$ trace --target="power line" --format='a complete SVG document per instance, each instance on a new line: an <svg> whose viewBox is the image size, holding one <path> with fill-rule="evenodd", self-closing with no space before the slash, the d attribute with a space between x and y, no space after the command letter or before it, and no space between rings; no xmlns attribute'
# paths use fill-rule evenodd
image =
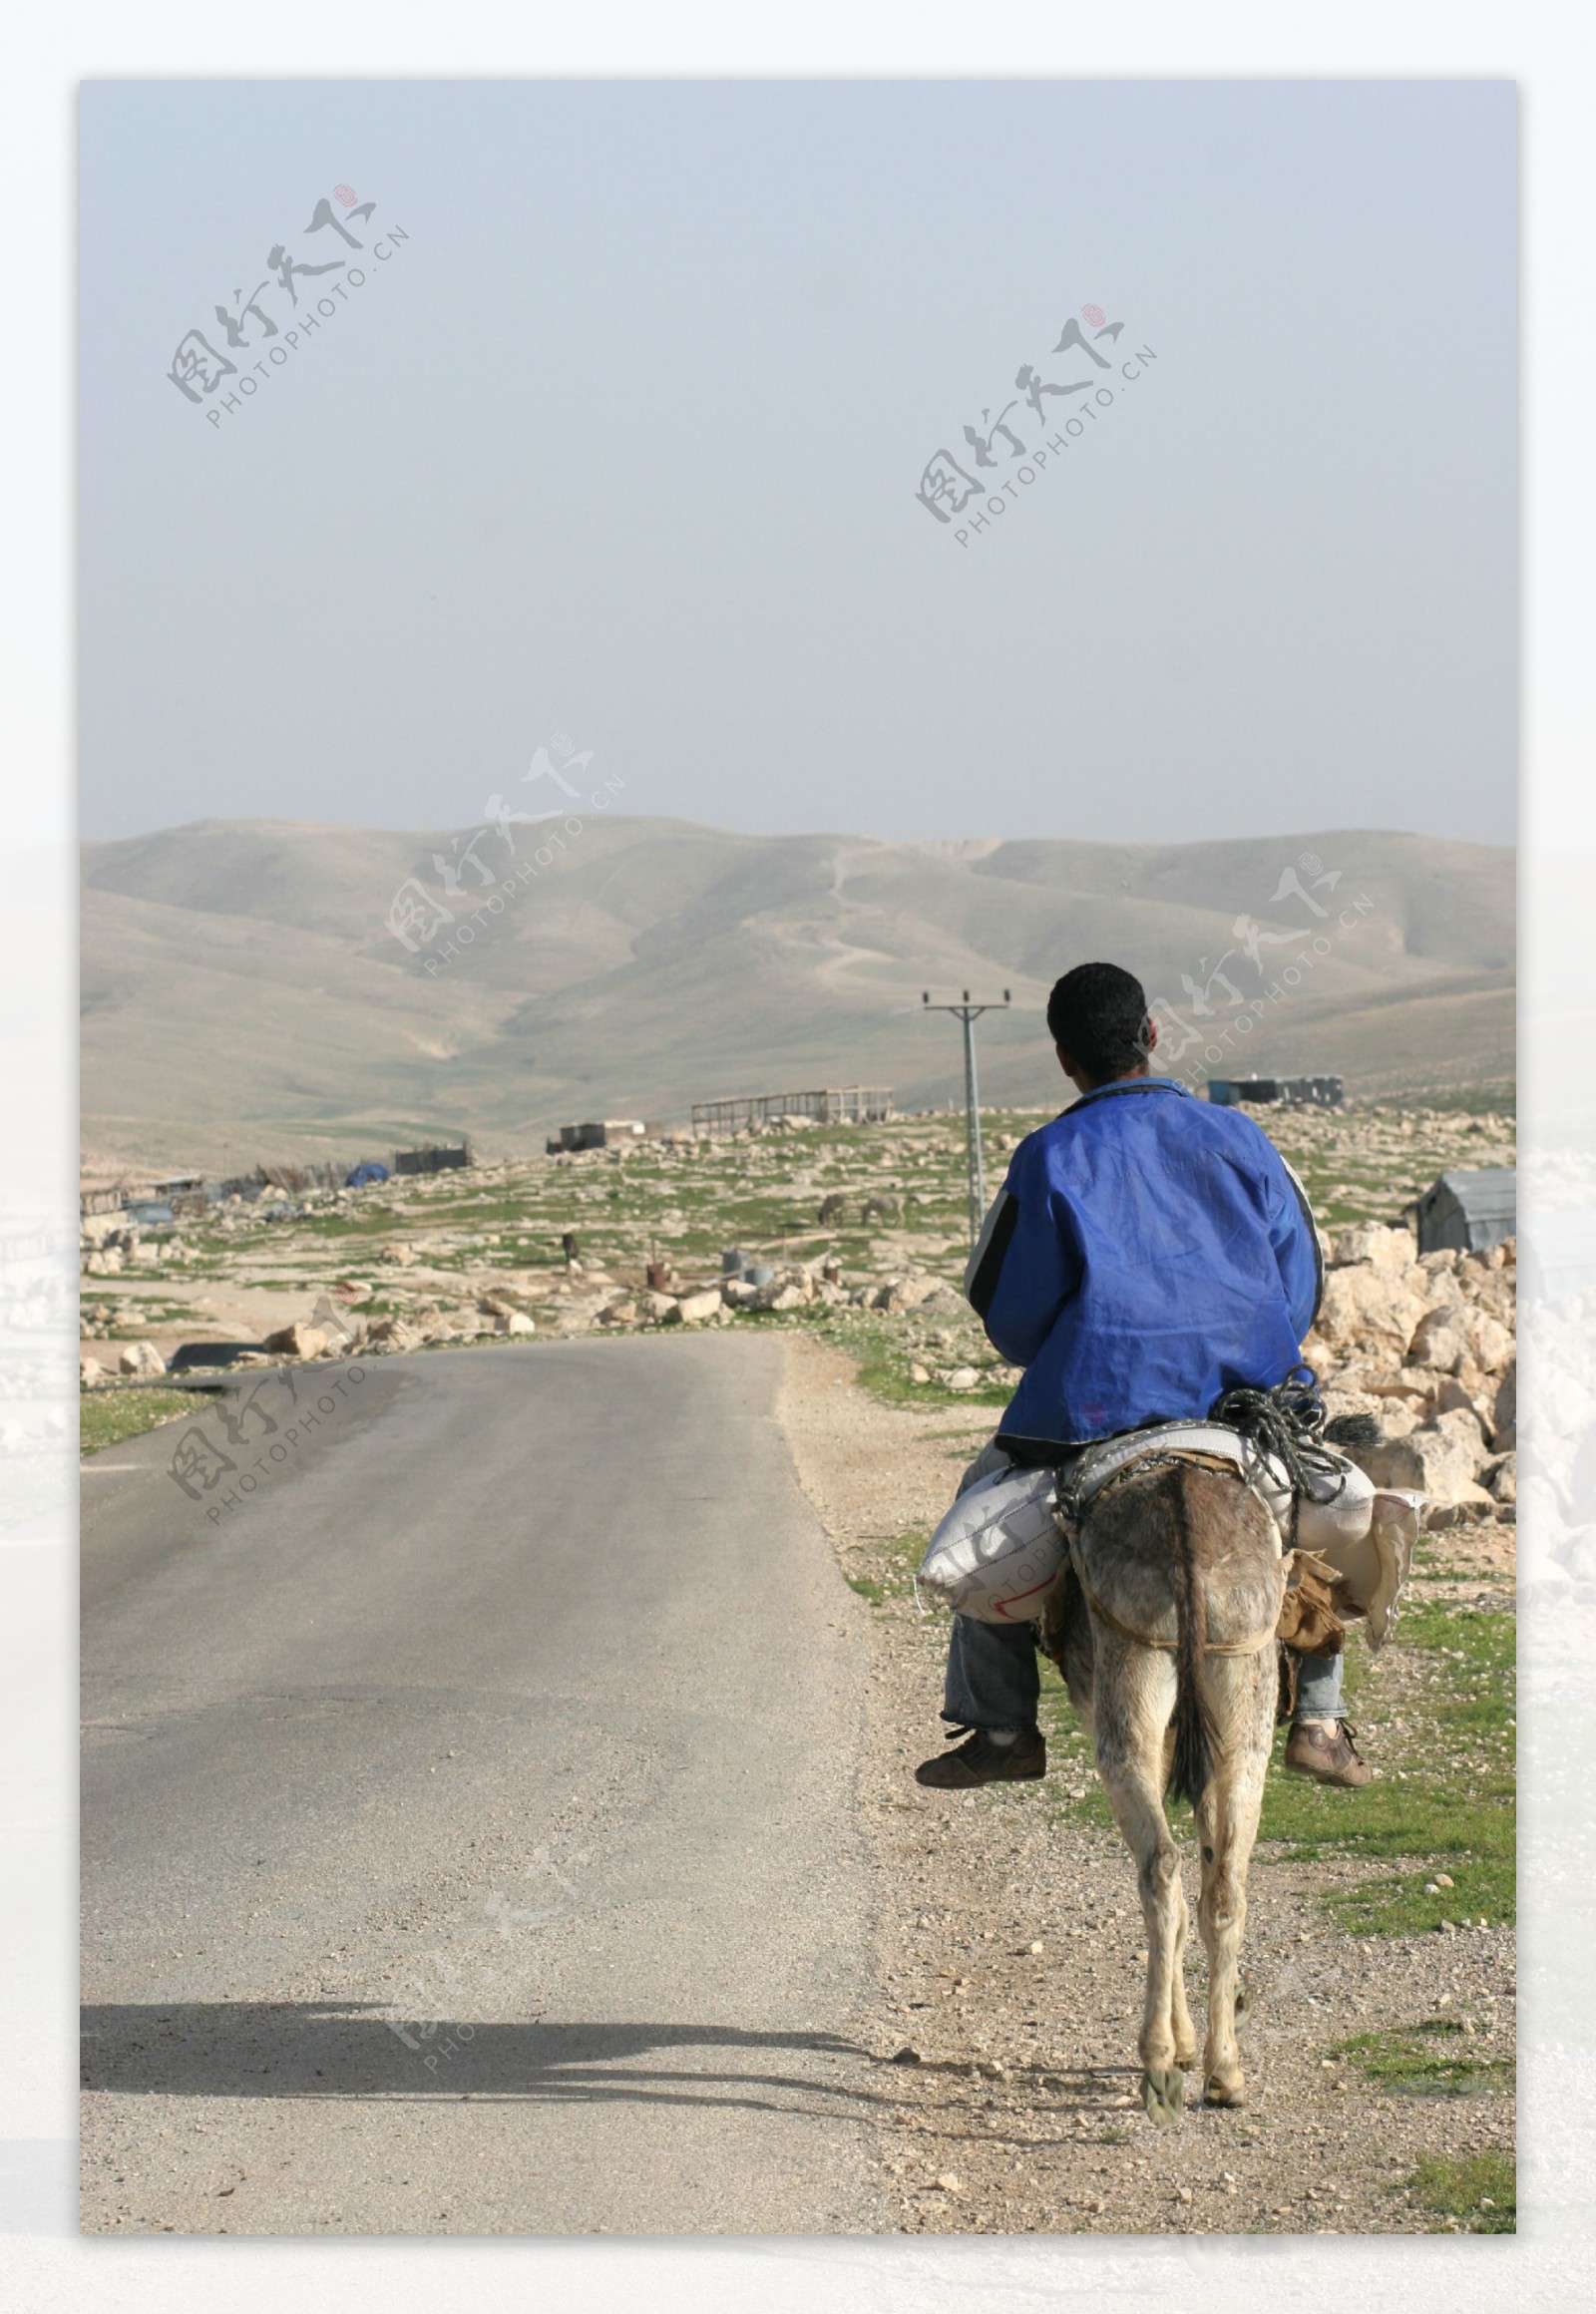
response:
<svg viewBox="0 0 1596 2314"><path fill-rule="evenodd" d="M986 1206L974 1023L987 1009L1007 1009L1010 1004L1010 990L1003 989L1001 1001L972 1002L969 990L963 990L960 1003L933 1004L928 990L923 992L923 1008L955 1014L963 1024L966 1081L967 1155L971 1245L973 1251L980 1234Z"/></svg>

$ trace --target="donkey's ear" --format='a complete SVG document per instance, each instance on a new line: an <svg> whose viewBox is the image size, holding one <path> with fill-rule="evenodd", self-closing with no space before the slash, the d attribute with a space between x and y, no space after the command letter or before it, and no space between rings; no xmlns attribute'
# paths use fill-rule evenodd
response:
<svg viewBox="0 0 1596 2314"><path fill-rule="evenodd" d="M1372 1448L1385 1442L1385 1435L1377 1417L1366 1413L1352 1413L1336 1417L1326 1424L1323 1434L1326 1443L1353 1448Z"/></svg>

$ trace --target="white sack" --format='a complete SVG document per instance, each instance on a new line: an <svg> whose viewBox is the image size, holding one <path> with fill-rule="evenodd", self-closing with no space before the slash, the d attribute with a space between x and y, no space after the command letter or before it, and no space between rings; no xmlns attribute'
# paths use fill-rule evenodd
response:
<svg viewBox="0 0 1596 2314"><path fill-rule="evenodd" d="M1370 1533L1376 1490L1372 1479L1356 1464L1338 1457L1339 1470L1334 1474L1312 1473L1299 1509L1296 1546L1319 1554L1363 1540ZM1284 1470L1271 1458L1265 1459L1254 1485L1275 1518L1285 1542L1291 1542L1292 1492ZM1335 1492L1338 1478L1342 1481L1340 1493Z"/></svg>
<svg viewBox="0 0 1596 2314"><path fill-rule="evenodd" d="M1034 1620L1064 1560L1064 1541L1053 1512L1056 1475L1051 1469L1027 1470L1007 1464L964 1490L933 1536L918 1574L918 1584L957 1613L991 1624L1016 1624Z"/></svg>
<svg viewBox="0 0 1596 2314"><path fill-rule="evenodd" d="M918 1575L918 1584L954 1612L997 1625L1034 1621L1064 1559L1064 1539L1054 1513L1057 1472L1019 1468L1005 1460L973 1481L968 1473L960 1495L932 1538ZM1370 1537L1377 1503L1374 1482L1355 1464L1338 1457L1337 1471L1313 1476L1298 1515L1297 1546L1322 1555L1352 1575L1359 1600L1390 1591L1389 1551L1358 1550ZM1237 1462L1275 1518L1285 1544L1291 1540L1292 1493L1284 1471L1230 1429L1194 1424L1188 1444ZM989 1447L972 1470L1000 1450Z"/></svg>

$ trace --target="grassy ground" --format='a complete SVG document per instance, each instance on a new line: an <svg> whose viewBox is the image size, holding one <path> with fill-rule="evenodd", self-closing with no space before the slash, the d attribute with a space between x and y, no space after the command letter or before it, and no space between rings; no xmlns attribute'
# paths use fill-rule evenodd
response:
<svg viewBox="0 0 1596 2314"><path fill-rule="evenodd" d="M153 1388L146 1390L122 1390L84 1395L80 1401L80 1453L87 1455L149 1431L164 1422L195 1412L196 1399L191 1392Z"/></svg>
<svg viewBox="0 0 1596 2314"><path fill-rule="evenodd" d="M1493 2150L1462 2159L1422 2158L1410 2174L1403 2190L1418 2209L1460 2222L1462 2230L1485 2233L1511 2233L1516 2231L1516 2169L1512 2158Z"/></svg>
<svg viewBox="0 0 1596 2314"><path fill-rule="evenodd" d="M1339 2044L1333 2054L1350 2059L1366 2079L1390 2094L1441 2097L1467 2096L1486 2088L1506 2088L1514 2070L1504 2061L1487 2059L1472 2051L1466 2029L1461 2019L1435 2017L1414 2028L1360 2034Z"/></svg>
<svg viewBox="0 0 1596 2314"><path fill-rule="evenodd" d="M1261 1855L1296 1861L1335 1857L1365 1859L1396 1867L1329 1899L1344 1928L1359 1935L1406 1935L1468 1920L1508 1923L1516 1917L1515 1618L1510 1612L1453 1601L1426 1600L1406 1606L1392 1644L1377 1658L1355 1637L1348 1648L1348 1700L1354 1719L1364 1724L1366 1748L1383 1770L1379 1780L1357 1793L1336 1792L1284 1774L1270 1779L1260 1831Z"/></svg>

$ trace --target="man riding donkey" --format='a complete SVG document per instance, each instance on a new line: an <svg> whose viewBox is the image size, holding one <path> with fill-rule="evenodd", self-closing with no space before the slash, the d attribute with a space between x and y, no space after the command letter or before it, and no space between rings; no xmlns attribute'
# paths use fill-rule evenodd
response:
<svg viewBox="0 0 1596 2314"><path fill-rule="evenodd" d="M1178 1080L1148 1072L1157 1033L1139 980L1115 964L1092 962L1067 972L1052 989L1045 1014L1061 1068L1082 1097L1019 1144L968 1268L965 1291L998 1351L1025 1371L993 1443L966 1481L1003 1463L1033 1469L1066 1467L1085 1445L1158 1422L1203 1419L1229 1391L1273 1392L1301 1370L1300 1344L1318 1315L1324 1268L1314 1221L1299 1180L1262 1129L1241 1111L1196 1100ZM918 1767L918 1782L942 1789L1042 1776L1046 1744L1038 1727L1037 1625L983 1621L955 1614L942 1715L966 1740ZM1371 1780L1344 1710L1341 1653L1294 1656L1295 1706L1285 1767L1330 1785L1357 1789Z"/></svg>

